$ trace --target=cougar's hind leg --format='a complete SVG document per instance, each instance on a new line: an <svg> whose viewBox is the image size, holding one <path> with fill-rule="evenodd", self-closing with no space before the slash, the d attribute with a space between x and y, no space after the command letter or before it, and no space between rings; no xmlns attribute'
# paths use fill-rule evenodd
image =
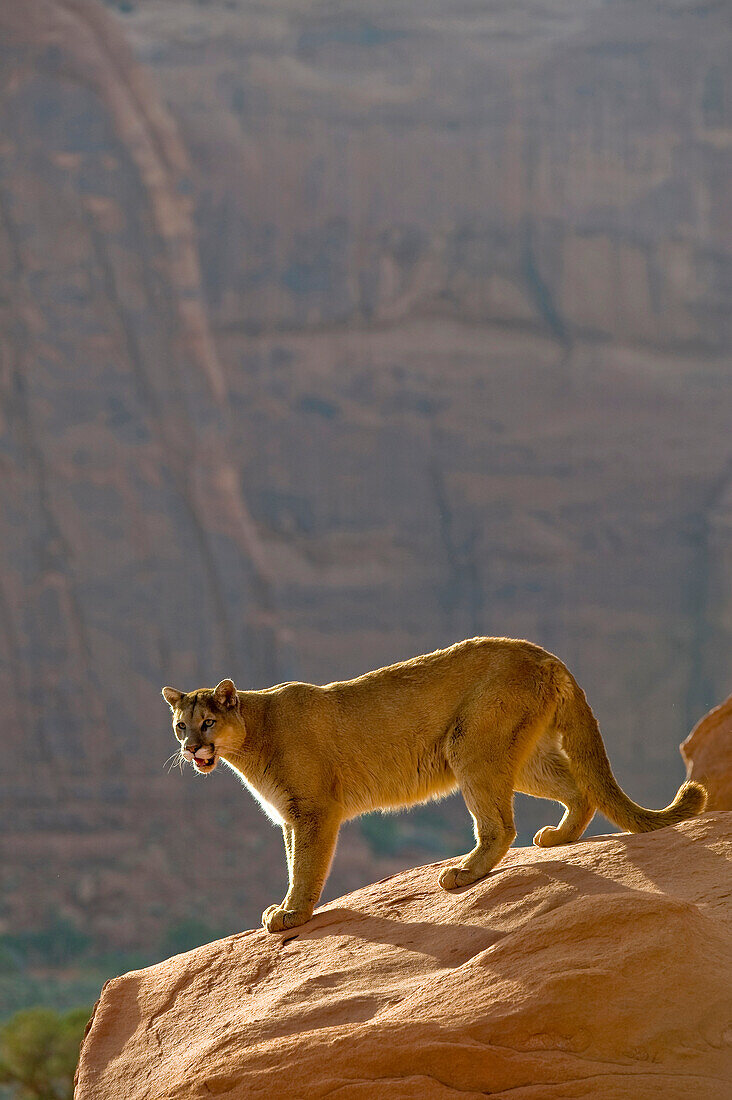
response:
<svg viewBox="0 0 732 1100"><path fill-rule="evenodd" d="M506 853L516 837L513 812L513 793L516 788L515 778L523 761L532 753L538 740L545 735L554 710L553 703L534 693L518 693L502 698L498 705L483 707L479 698L475 701L472 717L460 722L460 737L453 733L447 749L448 759L474 823L476 846L455 865L445 869L439 877L439 883L445 890L468 885L486 876Z"/></svg>
<svg viewBox="0 0 732 1100"><path fill-rule="evenodd" d="M547 826L538 831L534 838L534 845L545 847L573 843L581 837L594 815L595 805L587 793L580 788L572 772L567 756L557 748L544 749L540 748L524 764L517 779L516 789L524 793L561 802L565 807L565 812L557 827Z"/></svg>
<svg viewBox="0 0 732 1100"><path fill-rule="evenodd" d="M486 876L497 863L503 858L516 836L513 814L511 783L506 781L497 781L495 776L484 773L473 774L460 782L464 799L473 819L476 842L475 847L456 864L443 870L438 879L440 887L447 890L471 884Z"/></svg>

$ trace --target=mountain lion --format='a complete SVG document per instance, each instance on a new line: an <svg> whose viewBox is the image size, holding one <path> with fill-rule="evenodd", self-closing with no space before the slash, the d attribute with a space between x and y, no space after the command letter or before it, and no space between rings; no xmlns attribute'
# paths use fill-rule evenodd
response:
<svg viewBox="0 0 732 1100"><path fill-rule="evenodd" d="M173 725L183 756L202 775L213 771L221 759L237 773L270 817L283 828L290 886L282 903L265 909L262 920L268 931L277 932L303 924L311 917L328 873L341 823L368 811L393 809L447 795L459 787L475 824L475 848L439 874L439 885L447 890L471 884L487 875L504 855L515 838L512 802L514 790L557 801L567 808L558 826L541 828L533 840L540 847L577 842L597 809L622 829L637 833L675 824L704 810L706 790L696 782L684 782L670 806L653 812L636 804L621 790L612 773L596 720L581 689L559 658L526 641L498 638L476 638L345 681L319 686L294 681L259 691L238 691L231 679L222 680L217 687L185 693L167 686L161 692L173 711Z"/></svg>

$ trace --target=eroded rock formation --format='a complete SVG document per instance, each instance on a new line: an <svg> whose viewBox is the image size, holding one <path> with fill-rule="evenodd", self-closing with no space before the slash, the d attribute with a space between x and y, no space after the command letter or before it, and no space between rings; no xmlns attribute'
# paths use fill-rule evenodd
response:
<svg viewBox="0 0 732 1100"><path fill-rule="evenodd" d="M729 905L732 851L729 814L716 813L647 835L602 837L556 850L515 850L489 879L458 895L446 896L436 885L436 867L422 867L361 890L320 909L306 927L274 937L261 931L243 933L111 981L104 989L81 1053L76 1100L196 1100L213 1095L238 1100L257 1096L304 1100L336 1095L352 1098L505 1097L686 1100L690 1096L726 1100L731 1072L732 912Z"/></svg>
<svg viewBox="0 0 732 1100"><path fill-rule="evenodd" d="M711 810L732 810L732 696L716 707L699 722L681 746L681 753L687 765L687 777L699 780L704 784L708 792L707 808Z"/></svg>

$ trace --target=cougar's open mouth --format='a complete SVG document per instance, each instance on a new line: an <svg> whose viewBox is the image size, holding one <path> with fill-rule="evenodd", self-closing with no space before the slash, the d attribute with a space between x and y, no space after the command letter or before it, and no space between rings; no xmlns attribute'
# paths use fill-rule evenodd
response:
<svg viewBox="0 0 732 1100"><path fill-rule="evenodd" d="M215 755L208 759L199 758L194 756L191 761L196 769L201 772L204 772L212 770L216 763L216 755Z"/></svg>

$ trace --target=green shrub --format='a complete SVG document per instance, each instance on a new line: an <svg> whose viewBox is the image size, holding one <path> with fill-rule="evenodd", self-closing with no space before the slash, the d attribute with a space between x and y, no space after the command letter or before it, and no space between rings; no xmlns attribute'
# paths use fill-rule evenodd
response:
<svg viewBox="0 0 732 1100"><path fill-rule="evenodd" d="M47 1008L34 1008L18 1012L0 1028L0 1084L11 1087L11 1095L18 1100L73 1100L73 1078L79 1054L79 1047L90 1012L89 1008L77 1008L65 1013L59 1013Z"/></svg>

